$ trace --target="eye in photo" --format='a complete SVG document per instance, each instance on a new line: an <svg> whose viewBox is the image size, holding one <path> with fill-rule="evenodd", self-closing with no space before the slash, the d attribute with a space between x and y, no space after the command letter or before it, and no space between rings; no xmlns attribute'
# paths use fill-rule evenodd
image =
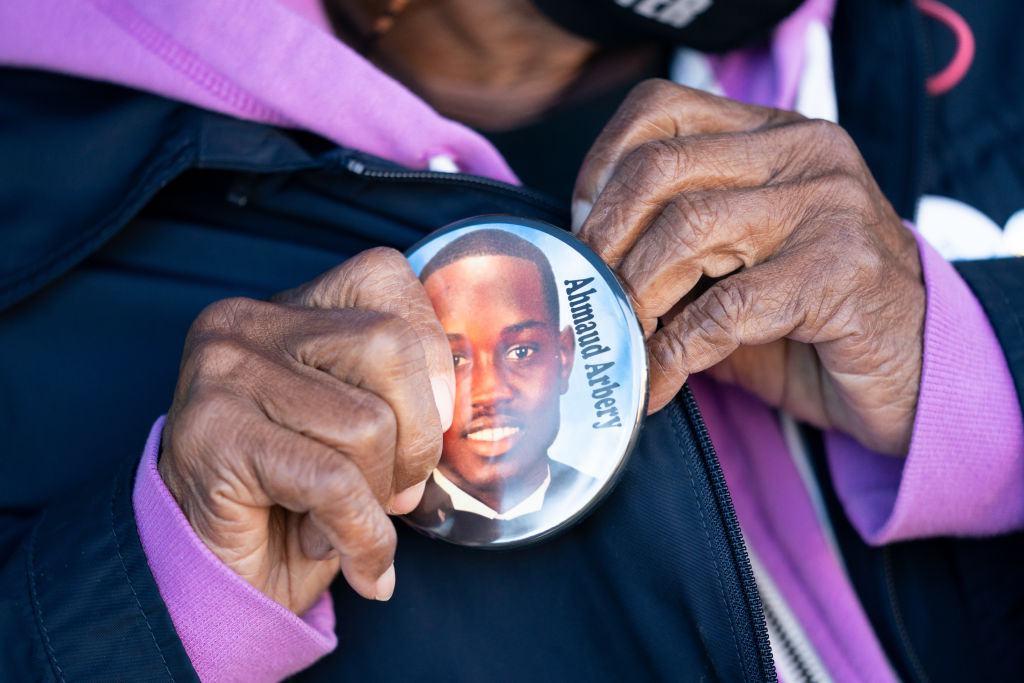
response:
<svg viewBox="0 0 1024 683"><path fill-rule="evenodd" d="M524 543L551 535L581 518L610 490L632 447L645 409L647 371L642 332L626 297L606 266L583 244L554 226L516 217L488 216L466 220L439 231L410 250L409 261L422 282L449 340L456 379L454 416L451 428L444 434L442 459L428 481L422 504L405 519L428 535L461 545L498 547Z"/></svg>

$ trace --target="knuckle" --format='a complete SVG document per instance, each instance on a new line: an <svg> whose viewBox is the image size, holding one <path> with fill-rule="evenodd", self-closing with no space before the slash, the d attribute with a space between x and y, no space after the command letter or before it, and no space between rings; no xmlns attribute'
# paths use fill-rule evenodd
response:
<svg viewBox="0 0 1024 683"><path fill-rule="evenodd" d="M330 458L315 449L296 447L297 442L292 439L286 440L280 431L281 436L277 438L270 438L263 448L270 456L255 459L253 464L260 472L260 480L280 494L283 490L287 490L288 496L297 499L308 499L312 504L322 497L332 495L337 487L333 483L339 481L348 482L344 468L345 464L342 458ZM347 492L343 490L340 495L349 496Z"/></svg>
<svg viewBox="0 0 1024 683"><path fill-rule="evenodd" d="M382 564L381 570L386 569L390 562L397 544L397 534L395 528L386 515L377 514L368 527L372 529L370 547L372 554L379 556Z"/></svg>
<svg viewBox="0 0 1024 683"><path fill-rule="evenodd" d="M366 558L389 558L381 569L386 568L397 544L397 533L380 506L366 499L364 488L353 480L339 478L326 494L329 498L325 502L325 512L335 523L338 534L346 543L349 555L360 555Z"/></svg>
<svg viewBox="0 0 1024 683"><path fill-rule="evenodd" d="M408 262L400 252L386 247L377 247L360 253L346 263L345 280L344 288L348 295L344 305L363 306L370 302L392 302L381 304L386 307L395 303L402 304L407 299L410 287L419 283Z"/></svg>
<svg viewBox="0 0 1024 683"><path fill-rule="evenodd" d="M829 196L833 198L832 204L845 205L850 204L850 199L862 197L865 193L863 185L859 179L845 172L832 172L819 180L820 188L818 193L823 196Z"/></svg>
<svg viewBox="0 0 1024 683"><path fill-rule="evenodd" d="M216 301L205 307L197 317L192 326L194 332L203 332L225 330L230 330L235 328L250 317L251 309L259 302L241 297L234 297Z"/></svg>
<svg viewBox="0 0 1024 683"><path fill-rule="evenodd" d="M169 434L171 450L179 458L187 460L197 458L208 452L226 453L231 450L225 447L224 441L239 431L237 427L244 419L244 409L227 393L214 387L205 387L194 392L174 417Z"/></svg>
<svg viewBox="0 0 1024 683"><path fill-rule="evenodd" d="M372 350L373 356L384 360L393 371L401 375L414 364L424 358L418 334L409 322L397 315L376 312L367 317L363 333L363 343L368 350Z"/></svg>
<svg viewBox="0 0 1024 683"><path fill-rule="evenodd" d="M427 366L425 351L416 332L410 324L400 318L394 317L382 324L382 329L373 336L374 356L382 359L382 376L390 386L399 386L426 376Z"/></svg>
<svg viewBox="0 0 1024 683"><path fill-rule="evenodd" d="M411 271L403 256L393 248L377 247L359 253L322 275L301 289L300 303L317 308L343 308L356 305L362 292L374 292L379 288L387 285L388 281L394 279L396 273Z"/></svg>
<svg viewBox="0 0 1024 683"><path fill-rule="evenodd" d="M397 545L397 534L394 525L386 515L380 514L367 521L360 545L360 550L369 573L373 575L380 575L388 568L393 561Z"/></svg>
<svg viewBox="0 0 1024 683"><path fill-rule="evenodd" d="M842 158L853 158L860 159L860 151L853 139L845 129L837 124L826 121L828 134L833 148L840 154Z"/></svg>
<svg viewBox="0 0 1024 683"><path fill-rule="evenodd" d="M439 429L427 431L422 431L415 437L408 457L403 460L396 488L401 489L426 479L436 466L440 458L442 449L442 436Z"/></svg>
<svg viewBox="0 0 1024 683"><path fill-rule="evenodd" d="M197 378L206 379L214 377L225 377L233 373L237 368L245 363L250 353L241 340L228 334L209 335L195 346L187 362L194 368Z"/></svg>
<svg viewBox="0 0 1024 683"><path fill-rule="evenodd" d="M350 260L349 276L353 278L358 286L373 286L393 278L397 275L405 275L409 269L408 263L401 253L391 248L383 247L377 247L362 252Z"/></svg>
<svg viewBox="0 0 1024 683"><path fill-rule="evenodd" d="M678 95L682 88L677 84L665 79L655 78L651 78L640 82L632 89L627 97L626 101L632 104L646 103L652 101L656 102L665 99L666 97Z"/></svg>
<svg viewBox="0 0 1024 683"><path fill-rule="evenodd" d="M404 269L407 263L403 255L395 249L386 247L375 247L360 253L351 260L353 271L373 274L382 272L389 273Z"/></svg>
<svg viewBox="0 0 1024 683"><path fill-rule="evenodd" d="M736 278L725 278L710 289L706 294L704 309L708 323L720 329L725 330L733 329L750 307L751 300L746 286L738 282Z"/></svg>
<svg viewBox="0 0 1024 683"><path fill-rule="evenodd" d="M804 135L817 144L828 146L835 144L839 144L839 137L843 130L837 125L824 119L817 118L815 119L809 119L799 122L799 126Z"/></svg>
<svg viewBox="0 0 1024 683"><path fill-rule="evenodd" d="M671 254L675 259L688 259L700 256L709 248L711 234L721 219L722 205L710 196L703 194L676 195L664 208L658 222L659 246L662 252Z"/></svg>
<svg viewBox="0 0 1024 683"><path fill-rule="evenodd" d="M384 400L369 392L359 392L347 405L347 418L344 425L345 429L344 438L347 450L361 463L365 463L376 473L379 469L390 467L395 449L397 434L397 421L390 407Z"/></svg>
<svg viewBox="0 0 1024 683"><path fill-rule="evenodd" d="M690 252L697 253L715 224L719 220L722 207L720 202L715 202L711 196L704 194L690 194L675 197L666 208L668 220L677 227L672 232L677 246Z"/></svg>
<svg viewBox="0 0 1024 683"><path fill-rule="evenodd" d="M764 122L760 128L771 128L793 124L802 123L808 121L806 117L795 111L783 109L771 108L764 108Z"/></svg>
<svg viewBox="0 0 1024 683"><path fill-rule="evenodd" d="M860 157L859 151L854 141L844 128L832 122L822 119L807 119L798 123L800 130L811 140L811 144L831 158L842 161Z"/></svg>
<svg viewBox="0 0 1024 683"><path fill-rule="evenodd" d="M681 336L674 331L660 335L657 339L657 343L651 345L650 361L652 374L671 375L678 368L685 366L685 348Z"/></svg>
<svg viewBox="0 0 1024 683"><path fill-rule="evenodd" d="M811 213L822 217L835 224L845 232L850 231L860 232L863 227L865 217L874 205L870 189L866 187L861 177L844 171L837 171L825 175L815 180L807 205Z"/></svg>
<svg viewBox="0 0 1024 683"><path fill-rule="evenodd" d="M282 298L287 301L312 308L341 308L349 305L350 293L349 281L351 276L353 258L343 263L322 274L312 281L290 292L286 292Z"/></svg>
<svg viewBox="0 0 1024 683"><path fill-rule="evenodd" d="M686 148L673 138L661 138L645 142L629 153L623 163L623 181L633 190L660 187L686 175L692 165Z"/></svg>
<svg viewBox="0 0 1024 683"><path fill-rule="evenodd" d="M843 277L851 284L862 286L886 280L888 275L885 261L877 246L866 232L858 226L851 225L843 231L844 240L834 250L839 252L836 256L844 271Z"/></svg>

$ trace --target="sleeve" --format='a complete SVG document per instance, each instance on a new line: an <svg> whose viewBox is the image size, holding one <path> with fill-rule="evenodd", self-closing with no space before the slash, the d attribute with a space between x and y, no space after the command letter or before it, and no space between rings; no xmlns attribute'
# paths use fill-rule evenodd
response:
<svg viewBox="0 0 1024 683"><path fill-rule="evenodd" d="M302 670L336 647L335 622L330 595L327 591L301 618L260 592L219 560L197 536L159 476L157 460L164 421L161 417L153 426L140 463L133 496L139 535L151 570L175 628L200 678L205 681L277 681Z"/></svg>
<svg viewBox="0 0 1024 683"><path fill-rule="evenodd" d="M921 388L908 457L902 459L870 452L849 436L831 431L824 436L835 489L851 522L866 542L879 545L896 541L935 536L982 536L1024 529L1024 431L1019 395L1024 337L1021 333L1021 305L1009 303L1014 293L1020 303L1024 269L1019 259L1006 279L989 278L979 298L948 262L918 236L927 295ZM1017 388L1007 359L1013 360L1017 369ZM988 265L971 272L988 272Z"/></svg>
<svg viewBox="0 0 1024 683"><path fill-rule="evenodd" d="M128 461L113 476L107 471L99 480L81 485L79 495L71 495L32 515L10 510L0 511L0 631L4 643L0 650L0 679L24 681L102 680L193 681L199 680L180 641L151 574L136 530L131 498L136 463Z"/></svg>

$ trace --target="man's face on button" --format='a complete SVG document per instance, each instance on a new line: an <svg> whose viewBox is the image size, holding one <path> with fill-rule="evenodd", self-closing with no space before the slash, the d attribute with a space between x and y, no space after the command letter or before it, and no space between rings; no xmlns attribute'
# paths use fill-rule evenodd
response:
<svg viewBox="0 0 1024 683"><path fill-rule="evenodd" d="M559 332L554 313L546 304L538 268L532 261L505 255L466 256L434 272L423 283L450 341L455 368L456 385L454 421L444 436L444 449L439 469L468 493L487 493L486 499L516 487L516 479L546 472L547 451L559 430L559 395L566 390L572 363L574 342L571 327Z"/></svg>

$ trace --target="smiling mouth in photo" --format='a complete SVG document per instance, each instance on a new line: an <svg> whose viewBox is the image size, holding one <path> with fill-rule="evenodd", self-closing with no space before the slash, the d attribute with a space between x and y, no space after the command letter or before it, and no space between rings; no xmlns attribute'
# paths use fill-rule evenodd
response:
<svg viewBox="0 0 1024 683"><path fill-rule="evenodd" d="M510 438L519 434L522 430L517 427L506 426L504 427L484 428L468 433L466 438L473 441L490 442L495 442Z"/></svg>
<svg viewBox="0 0 1024 683"><path fill-rule="evenodd" d="M489 416L473 420L463 434L465 441L471 450L479 456L490 458L503 456L514 447L525 434L523 426L517 421L504 416Z"/></svg>

